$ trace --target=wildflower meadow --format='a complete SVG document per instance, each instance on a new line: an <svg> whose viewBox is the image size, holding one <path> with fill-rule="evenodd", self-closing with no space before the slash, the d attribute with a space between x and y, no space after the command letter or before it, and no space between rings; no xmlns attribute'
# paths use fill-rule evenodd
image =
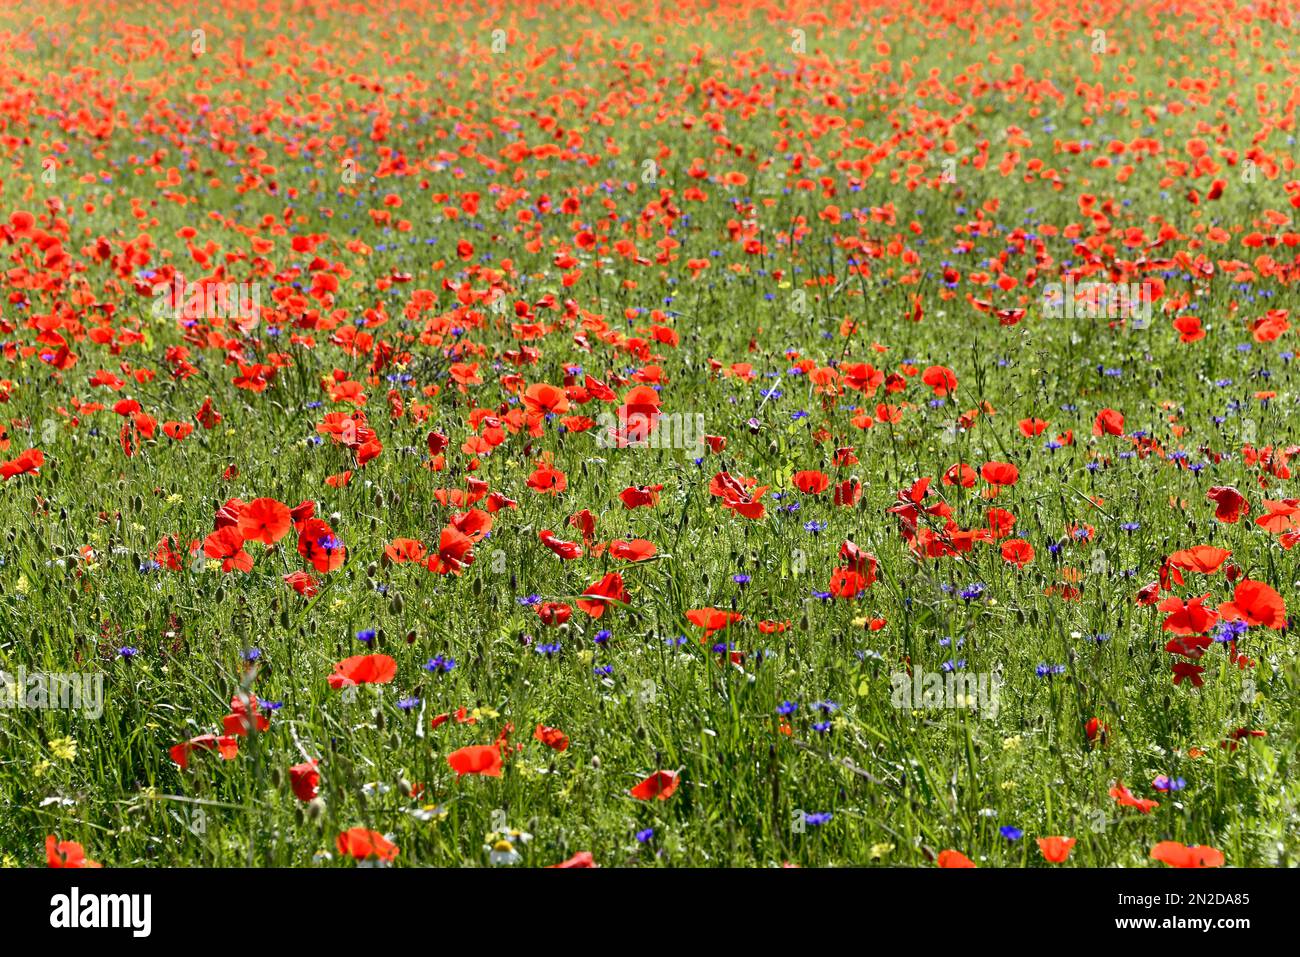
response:
<svg viewBox="0 0 1300 957"><path fill-rule="evenodd" d="M1300 600L1300 362L1300 4L1292 0L894 0L890 1L208 0L3 1L0 11L0 863L23 868L500 868L1274 868L1300 865L1300 662L1291 617Z"/></svg>

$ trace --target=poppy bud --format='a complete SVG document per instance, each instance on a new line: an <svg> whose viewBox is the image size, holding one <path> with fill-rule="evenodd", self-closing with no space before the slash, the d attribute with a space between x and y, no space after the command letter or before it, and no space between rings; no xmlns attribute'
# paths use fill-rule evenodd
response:
<svg viewBox="0 0 1300 957"><path fill-rule="evenodd" d="M390 602L389 607L390 613L396 615L401 613L404 608L404 601L400 593L394 593Z"/></svg>
<svg viewBox="0 0 1300 957"><path fill-rule="evenodd" d="M477 576L472 579L471 586L471 590L474 596L477 597L481 596L483 589L483 585L481 576Z"/></svg>
<svg viewBox="0 0 1300 957"><path fill-rule="evenodd" d="M404 778L401 778L398 783L398 791L405 797L410 797L412 793L412 786L410 782Z"/></svg>
<svg viewBox="0 0 1300 957"><path fill-rule="evenodd" d="M311 800L307 805L307 814L310 819L314 820L318 820L324 815L326 808L325 801L319 796Z"/></svg>
<svg viewBox="0 0 1300 957"><path fill-rule="evenodd" d="M591 760L591 767L598 770L600 768L601 764L600 760L598 756L593 756Z"/></svg>
<svg viewBox="0 0 1300 957"><path fill-rule="evenodd" d="M270 777L271 783L274 788L280 788L282 783L282 775L279 767L272 769Z"/></svg>

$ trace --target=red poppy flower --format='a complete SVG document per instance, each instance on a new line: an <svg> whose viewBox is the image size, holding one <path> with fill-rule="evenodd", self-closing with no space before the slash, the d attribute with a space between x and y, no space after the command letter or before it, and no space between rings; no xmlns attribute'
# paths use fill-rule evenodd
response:
<svg viewBox="0 0 1300 957"><path fill-rule="evenodd" d="M712 607L688 610L685 617L693 624L704 629L704 634L701 641L710 637L716 632L726 628L731 624L743 620L743 615L736 612L725 612Z"/></svg>
<svg viewBox="0 0 1300 957"><path fill-rule="evenodd" d="M1210 846L1195 845L1191 846L1172 841L1162 841L1151 848L1150 857L1169 866L1179 868L1214 868L1223 866L1225 859L1222 852Z"/></svg>
<svg viewBox="0 0 1300 957"><path fill-rule="evenodd" d="M223 730L227 735L244 736L251 732L254 726L261 732L268 731L271 722L265 715L261 714L258 700L254 696L246 700L237 694L231 700L231 713L223 717Z"/></svg>
<svg viewBox="0 0 1300 957"><path fill-rule="evenodd" d="M539 465L530 476L526 483L528 487L540 493L558 495L567 488L567 476L561 471L546 465Z"/></svg>
<svg viewBox="0 0 1300 957"><path fill-rule="evenodd" d="M926 369L922 375L922 382L926 385L931 387L935 396L941 398L945 397L956 388L958 379L951 369L941 366L931 366Z"/></svg>
<svg viewBox="0 0 1300 957"><path fill-rule="evenodd" d="M243 538L235 526L225 526L208 535L203 544L204 555L212 559L221 561L221 571L226 572L235 571L249 573L253 567L253 558L243 550Z"/></svg>
<svg viewBox="0 0 1300 957"><path fill-rule="evenodd" d="M553 750L564 752L569 746L569 737L558 729L538 724L535 729L534 738Z"/></svg>
<svg viewBox="0 0 1300 957"><path fill-rule="evenodd" d="M1260 527L1273 534L1279 534L1300 529L1300 500L1292 499L1285 499L1280 501L1264 500L1260 503L1266 508L1266 514L1257 517L1254 522Z"/></svg>
<svg viewBox="0 0 1300 957"><path fill-rule="evenodd" d="M1019 472L1015 464L999 462L988 462L981 466L980 473L984 480L994 486L1013 486L1018 482Z"/></svg>
<svg viewBox="0 0 1300 957"><path fill-rule="evenodd" d="M630 790L631 796L639 800L649 801L654 799L667 800L676 790L679 784L679 776L676 772L666 771L655 771Z"/></svg>
<svg viewBox="0 0 1300 957"><path fill-rule="evenodd" d="M1158 609L1168 615L1162 624L1163 630L1176 634L1187 635L1205 633L1216 623L1218 616L1215 611L1204 607L1205 600L1209 597L1209 593L1193 598L1186 603L1180 598L1172 595L1159 604Z"/></svg>
<svg viewBox="0 0 1300 957"><path fill-rule="evenodd" d="M300 595L307 598L314 597L319 590L319 580L307 572L299 571L284 575L284 581Z"/></svg>
<svg viewBox="0 0 1300 957"><path fill-rule="evenodd" d="M574 560L582 557L584 553L582 547L576 543L560 539L549 529L544 529L538 533L539 540L549 549L563 560Z"/></svg>
<svg viewBox="0 0 1300 957"><path fill-rule="evenodd" d="M47 864L49 868L84 869L91 869L103 867L100 863L87 858L83 847L80 843L72 841L59 841L56 835L51 834L46 837L46 846Z"/></svg>
<svg viewBox="0 0 1300 957"><path fill-rule="evenodd" d="M1159 802L1151 799L1137 798L1122 782L1118 782L1110 789L1109 794L1119 806L1126 806L1135 808L1143 814L1148 814L1154 809L1159 807Z"/></svg>
<svg viewBox="0 0 1300 957"><path fill-rule="evenodd" d="M571 869L594 868L598 866L594 862L594 858L591 852L587 851L583 851L577 853L568 859L558 864L549 865L550 868L563 869Z"/></svg>
<svg viewBox="0 0 1300 957"><path fill-rule="evenodd" d="M1229 486L1214 486L1207 491L1207 499L1214 502L1216 506L1215 513L1216 520L1230 524L1237 523L1243 514L1249 514L1251 507L1249 503L1236 488Z"/></svg>
<svg viewBox="0 0 1300 957"><path fill-rule="evenodd" d="M1180 333L1180 342L1185 344L1195 342L1205 338L1206 334L1199 318L1191 315L1183 315L1174 320L1172 324L1174 329Z"/></svg>
<svg viewBox="0 0 1300 957"><path fill-rule="evenodd" d="M838 559L861 577L863 587L870 587L876 581L879 564L877 557L873 554L865 551L850 540L844 540L838 552Z"/></svg>
<svg viewBox="0 0 1300 957"><path fill-rule="evenodd" d="M947 869L963 869L976 868L977 866L971 859L959 851L949 849L940 852L936 858L936 867Z"/></svg>
<svg viewBox="0 0 1300 957"><path fill-rule="evenodd" d="M571 619L572 609L568 604L553 602L543 602L537 608L538 616L544 624L554 627L565 624Z"/></svg>
<svg viewBox="0 0 1300 957"><path fill-rule="evenodd" d="M594 538L595 530L595 518L588 509L584 509L571 516L568 520L569 525L580 530L585 544L590 545Z"/></svg>
<svg viewBox="0 0 1300 957"><path fill-rule="evenodd" d="M502 757L500 748L494 745L475 745L462 748L447 755L447 763L460 776L471 774L498 777L502 775Z"/></svg>
<svg viewBox="0 0 1300 957"><path fill-rule="evenodd" d="M1185 570L1206 574L1213 574L1232 553L1228 550L1207 545L1201 545L1173 553L1168 559L1169 564Z"/></svg>
<svg viewBox="0 0 1300 957"><path fill-rule="evenodd" d="M352 656L336 663L334 667L334 673L326 678L330 688L337 690L346 687L369 683L376 684L390 683L396 675L397 663L393 658L385 654L368 654Z"/></svg>
<svg viewBox="0 0 1300 957"><path fill-rule="evenodd" d="M422 542L416 539L404 538L397 538L385 546L384 553L390 561L396 564L401 564L413 562L422 562L427 554L427 549Z"/></svg>
<svg viewBox="0 0 1300 957"><path fill-rule="evenodd" d="M827 590L836 598L847 599L855 598L866 590L867 586L866 578L853 569L841 567L833 571Z"/></svg>
<svg viewBox="0 0 1300 957"><path fill-rule="evenodd" d="M240 512L237 528L245 541L259 541L272 546L287 534L291 525L291 516L289 508L282 503L272 498L257 498L246 504Z"/></svg>
<svg viewBox="0 0 1300 957"><path fill-rule="evenodd" d="M360 860L375 859L386 862L392 861L399 853L398 847L378 832L357 827L340 833L337 838L336 845L339 853Z"/></svg>
<svg viewBox="0 0 1300 957"><path fill-rule="evenodd" d="M627 603L629 596L624 587L623 577L619 574L611 572L588 587L576 602L577 607L594 619L600 619L612 601Z"/></svg>
<svg viewBox="0 0 1300 957"><path fill-rule="evenodd" d="M963 488L970 488L974 486L977 474L971 466L961 463L955 463L947 469L941 478L943 484L949 486L959 486Z"/></svg>
<svg viewBox="0 0 1300 957"><path fill-rule="evenodd" d="M305 802L311 801L317 796L319 788L320 774L317 768L318 763L315 759L289 767L289 775L291 788L296 798Z"/></svg>
<svg viewBox="0 0 1300 957"><path fill-rule="evenodd" d="M238 755L238 738L233 735L221 735L205 734L173 746L169 751L170 758L182 769L187 768L190 754L195 750L205 751L216 750L222 760L231 760Z"/></svg>
<svg viewBox="0 0 1300 957"><path fill-rule="evenodd" d="M1184 680L1190 680L1193 686L1198 688L1203 687L1204 681L1201 675L1206 671L1204 667L1189 662L1177 661L1172 664L1173 684L1178 687Z"/></svg>
<svg viewBox="0 0 1300 957"><path fill-rule="evenodd" d="M428 558L426 565L428 569L442 575L452 574L459 575L475 560L472 550L474 539L453 527L441 529L438 552Z"/></svg>
<svg viewBox="0 0 1300 957"><path fill-rule="evenodd" d="M213 429L221 422L223 417L215 410L210 397L206 397L200 408L194 414L194 418L207 430Z"/></svg>
<svg viewBox="0 0 1300 957"><path fill-rule="evenodd" d="M653 557L657 552L657 547L650 541L638 538L628 541L616 539L610 542L609 549L609 554L617 558L633 562L643 561Z"/></svg>
<svg viewBox="0 0 1300 957"><path fill-rule="evenodd" d="M836 484L833 501L836 506L845 507L851 507L857 504L861 497L862 491L862 483L858 478L853 477Z"/></svg>
<svg viewBox="0 0 1300 957"><path fill-rule="evenodd" d="M817 495L825 491L830 485L829 477L820 471L808 470L795 473L792 478L793 483L803 494Z"/></svg>
<svg viewBox="0 0 1300 957"><path fill-rule="evenodd" d="M651 486L634 486L625 489L618 495L626 509L631 510L640 507L652 507L657 505L660 493L664 486L660 484Z"/></svg>
<svg viewBox="0 0 1300 957"><path fill-rule="evenodd" d="M1243 620L1250 626L1258 626L1276 630L1286 627L1286 609L1282 596L1267 584L1249 579L1244 579L1235 586L1233 601L1220 604L1219 613L1225 619L1231 621Z"/></svg>
<svg viewBox="0 0 1300 957"><path fill-rule="evenodd" d="M1007 562L1022 568L1034 559L1035 551L1030 543L1023 539L1010 539L1001 545L1001 556Z"/></svg>
<svg viewBox="0 0 1300 957"><path fill-rule="evenodd" d="M1062 863L1067 860L1076 842L1075 838L1055 836L1037 839L1037 843L1044 858L1051 863Z"/></svg>
<svg viewBox="0 0 1300 957"><path fill-rule="evenodd" d="M25 474L36 474L45 461L44 453L40 449L32 448L22 453L14 459L0 464L0 476L6 481L13 477Z"/></svg>
<svg viewBox="0 0 1300 957"><path fill-rule="evenodd" d="M1124 427L1124 416L1118 411L1108 408L1103 408L1095 418L1092 432L1094 436L1102 436L1107 435L1122 436Z"/></svg>
<svg viewBox="0 0 1300 957"><path fill-rule="evenodd" d="M527 410L534 415L541 416L552 414L559 414L569 411L570 405L564 390L552 385L544 383L535 383L526 390L523 400Z"/></svg>
<svg viewBox="0 0 1300 957"><path fill-rule="evenodd" d="M329 524L320 519L310 518L304 522L299 530L297 552L320 573L327 573L342 567L346 558L346 549Z"/></svg>
<svg viewBox="0 0 1300 957"><path fill-rule="evenodd" d="M1096 717L1092 717L1085 723L1085 735L1090 742L1099 742L1105 745L1110 727L1103 723Z"/></svg>

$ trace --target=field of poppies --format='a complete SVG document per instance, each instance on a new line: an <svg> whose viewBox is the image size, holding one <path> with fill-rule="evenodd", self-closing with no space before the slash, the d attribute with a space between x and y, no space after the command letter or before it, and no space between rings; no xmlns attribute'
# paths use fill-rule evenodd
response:
<svg viewBox="0 0 1300 957"><path fill-rule="evenodd" d="M194 5L56 0L0 7L0 861L15 866L1194 867L1300 865L1300 662L1288 618L1297 601L1300 291L1300 3L1222 0L952 0L703 2L203 0Z"/></svg>

